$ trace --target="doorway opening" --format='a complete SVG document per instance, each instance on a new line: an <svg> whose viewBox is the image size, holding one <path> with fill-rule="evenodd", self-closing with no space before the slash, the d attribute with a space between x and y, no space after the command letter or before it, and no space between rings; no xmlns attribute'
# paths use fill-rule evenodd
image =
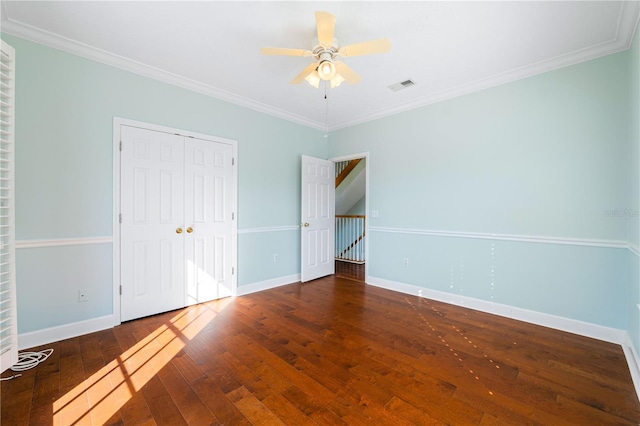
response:
<svg viewBox="0 0 640 426"><path fill-rule="evenodd" d="M335 167L335 246L334 250L335 276L366 282L366 269L368 246L367 240L368 182L368 163L366 154L359 154L353 156L334 158Z"/></svg>

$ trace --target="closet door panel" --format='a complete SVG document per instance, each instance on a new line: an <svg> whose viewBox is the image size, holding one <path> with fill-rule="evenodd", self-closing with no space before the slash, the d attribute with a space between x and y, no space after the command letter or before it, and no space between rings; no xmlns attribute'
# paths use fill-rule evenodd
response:
<svg viewBox="0 0 640 426"><path fill-rule="evenodd" d="M121 200L122 210L121 241L121 320L124 321L175 309L185 306L184 249L183 225L184 221L184 138L180 136L127 126L122 126L121 179Z"/></svg>
<svg viewBox="0 0 640 426"><path fill-rule="evenodd" d="M185 143L185 224L187 231L186 240L187 288L187 304L193 304L232 295L232 279L231 275L232 261L232 221L233 180L232 145L223 143L188 138Z"/></svg>

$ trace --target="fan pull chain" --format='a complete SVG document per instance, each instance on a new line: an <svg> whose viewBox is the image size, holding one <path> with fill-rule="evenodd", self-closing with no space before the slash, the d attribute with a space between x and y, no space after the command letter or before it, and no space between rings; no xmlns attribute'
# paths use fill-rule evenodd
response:
<svg viewBox="0 0 640 426"><path fill-rule="evenodd" d="M328 104L327 89L328 81L325 81L324 88L325 109L325 125L326 129L324 137L328 138L329 129L328 122Z"/></svg>

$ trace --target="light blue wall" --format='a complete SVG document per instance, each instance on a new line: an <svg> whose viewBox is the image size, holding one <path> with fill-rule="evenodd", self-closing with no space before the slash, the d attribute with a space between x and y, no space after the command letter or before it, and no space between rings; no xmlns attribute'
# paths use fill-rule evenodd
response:
<svg viewBox="0 0 640 426"><path fill-rule="evenodd" d="M369 235L369 245L371 253L369 264L369 274L374 277L473 298L621 329L625 329L626 314L619 308L625 304L627 283L627 259L625 250L566 245L405 234L371 231ZM409 258L409 267L402 266L403 258Z"/></svg>
<svg viewBox="0 0 640 426"><path fill-rule="evenodd" d="M242 272L242 276L245 283L257 283L268 279L285 277L295 273L300 273L300 256L301 238L300 233L297 229L283 232L259 232L239 235L240 246L244 248L238 260L238 269ZM277 253L278 260L274 262L274 257Z"/></svg>
<svg viewBox="0 0 640 426"><path fill-rule="evenodd" d="M625 209L628 204L628 82L626 53L620 53L334 132L330 135L329 156L334 157L369 151L370 171L369 207L379 211L379 218L370 218L369 250L369 276L498 302L531 310L623 329L627 326L626 299L628 295L627 249L468 239L375 231L375 227L598 240L625 242L627 237L627 219L606 215L607 210ZM406 256L411 262L407 268L401 262Z"/></svg>
<svg viewBox="0 0 640 426"><path fill-rule="evenodd" d="M640 260L637 253L640 249L640 217L635 213L640 211L640 31L636 31L635 39L628 53L629 61L629 130L630 152L629 209L628 222L629 220L628 239L635 252L629 252L629 264L630 284L628 302L629 321L627 329L638 353L640 353L640 311L638 307L640 303Z"/></svg>
<svg viewBox="0 0 640 426"><path fill-rule="evenodd" d="M254 233L255 228L297 225L300 215L300 154L327 158L327 145L322 132L273 117L18 38L3 34L2 38L15 48L17 65L16 94L16 238L22 240L112 236L112 129L114 116L172 127L237 140L239 152L239 188L238 229L248 231L238 237L238 284L243 285L299 273L299 262L294 257L296 231ZM111 314L111 245L83 249L58 247L17 250L17 270L18 326L21 333ZM271 256L263 256L255 247L280 254L280 260L275 266ZM89 302L77 303L78 288L88 289Z"/></svg>
<svg viewBox="0 0 640 426"><path fill-rule="evenodd" d="M630 143L630 151L629 160L630 164L629 195L629 212L628 216L629 222L628 235L628 239L631 244L636 247L640 247L640 219L635 213L640 207L640 31L636 31L636 35L633 43L630 49L627 53L628 57L628 83L629 87L628 130L628 136Z"/></svg>
<svg viewBox="0 0 640 426"><path fill-rule="evenodd" d="M638 36L632 50L331 133L328 146L321 132L10 36L1 36L17 49L16 143L17 240L110 236L112 232L112 118L116 116L239 140L238 283L245 285L299 273L299 231L258 232L264 227L286 227L297 224L300 216L300 154L325 158L370 152L370 207L379 211L379 218L371 218L369 274L377 277L631 331L637 348L640 344L637 313L640 279L638 258L625 249L470 239L375 231L376 227L627 241L639 245L639 222L631 218L606 215L607 210L635 208L639 205ZM111 245L19 249L17 258L19 333L108 315L111 311ZM79 283L89 291L89 302L77 303ZM402 267L402 258L409 257L411 266Z"/></svg>
<svg viewBox="0 0 640 426"><path fill-rule="evenodd" d="M62 325L112 314L113 285L112 280L112 248L110 244L93 244L89 245L22 249L17 251L17 270L18 290L17 301L18 323L23 332L36 330L56 325ZM78 292L81 288L88 296L88 301L78 303Z"/></svg>

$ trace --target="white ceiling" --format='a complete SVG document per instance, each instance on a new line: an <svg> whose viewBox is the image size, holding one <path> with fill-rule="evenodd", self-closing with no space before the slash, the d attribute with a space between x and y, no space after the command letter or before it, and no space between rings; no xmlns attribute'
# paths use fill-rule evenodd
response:
<svg viewBox="0 0 640 426"><path fill-rule="evenodd" d="M630 46L640 12L640 1L620 1L462 2L458 1L314 2L299 1L219 2L155 2L151 1L125 2L3 1L1 27L2 31L81 55L319 129L337 129L623 50ZM344 62L363 77L358 85L328 89L328 101L324 100L324 88L316 89L305 83L290 86L289 81L311 62L309 58L260 55L261 46L311 49L315 33L314 11L326 10L337 17L335 35L341 46L387 36L392 44L391 52L372 56L345 58ZM418 84L399 92L392 92L387 86L411 78Z"/></svg>

